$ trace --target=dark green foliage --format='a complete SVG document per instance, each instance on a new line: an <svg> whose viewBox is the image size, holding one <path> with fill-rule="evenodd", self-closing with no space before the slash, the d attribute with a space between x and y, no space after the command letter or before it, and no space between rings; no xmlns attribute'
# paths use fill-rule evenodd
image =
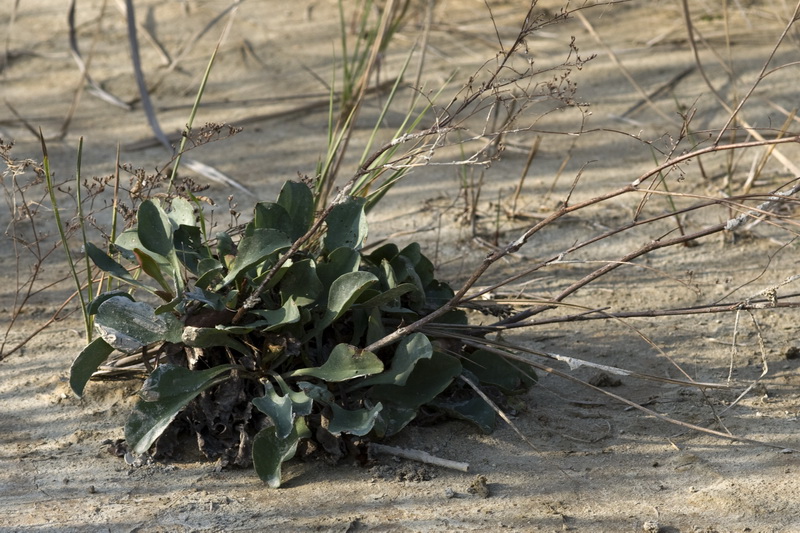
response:
<svg viewBox="0 0 800 533"><path fill-rule="evenodd" d="M142 202L135 227L121 234L112 247L117 259L90 245L86 248L95 265L131 290L106 292L88 305L100 336L86 347L73 364L70 384L79 396L92 375L115 351L146 354L149 373L125 428L127 444L134 453L170 449L180 431L194 433L204 454L245 466L251 459L259 476L272 487L280 486L281 463L294 456L301 442L310 438L335 457L358 447L361 441L395 435L424 410L470 421L485 432L493 429L495 410L456 378L467 371L470 381L507 393L515 393L531 384L531 379L497 355L483 351L466 352L458 345L446 353L419 331L374 352L363 349L403 324L412 322L445 305L454 295L450 287L434 278L434 267L415 243L401 250L391 243L365 255L360 252L368 233L363 199L350 198L332 208L320 235L307 235L314 222L314 198L305 184L286 183L276 203L260 203L238 242L224 233L207 242L190 202L175 198L168 210L156 201ZM235 313L269 276L256 306L234 324ZM451 310L438 324L467 324L464 311ZM302 243L283 264L277 262L300 238ZM133 276L120 260L131 262L143 275Z"/></svg>

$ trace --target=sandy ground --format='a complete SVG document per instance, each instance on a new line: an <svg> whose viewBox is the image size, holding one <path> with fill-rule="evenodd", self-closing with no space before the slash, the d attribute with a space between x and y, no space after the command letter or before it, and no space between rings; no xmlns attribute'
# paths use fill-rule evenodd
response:
<svg viewBox="0 0 800 533"><path fill-rule="evenodd" d="M536 348L666 377L682 377L673 362L697 380L724 383L731 376L732 389L706 392L625 377L610 391L676 419L716 429L715 412L733 434L770 445L731 442L664 423L575 383L544 373L513 420L530 441L528 445L506 425L486 436L457 421L434 427L411 427L390 443L470 463L469 474L383 458L373 467L293 461L285 468L283 488L268 490L252 471L220 470L202 461L132 467L109 452L109 442L119 438L138 383L92 383L82 401L72 396L67 383L68 366L81 348L81 326L74 316L52 325L0 364L0 531L523 531L800 532L799 436L800 382L795 310L767 309L736 319L735 313L540 326L511 336ZM562 135L581 128L580 113L557 113L541 119L542 143L519 200L520 211L544 215L564 198L575 176L586 165L572 202L626 185L660 158L640 138L663 150L680 129L679 106L696 107L694 130L720 127L727 117L695 69L668 91L654 92L693 64L678 2L640 1L586 10L588 22L655 104L630 109L641 99L602 45L576 17L529 39L529 55L544 65L559 63L573 35L582 55L598 57L573 75L579 101L589 104L583 136ZM243 1L220 52L198 121L243 122L246 129L233 139L204 146L191 155L227 173L267 200L272 198L285 178L311 173L324 145L326 109L282 113L325 99L325 88L309 71L328 81L338 32L335 1ZM85 137L84 176L111 174L117 144L123 144L122 160L149 169L164 163L168 155L158 146L134 150L130 145L151 135L139 105L127 112L83 92L63 138L58 138L81 78L69 54L64 1L25 0L12 17L10 0L0 10L5 45L0 138L16 140L15 156L39 158L38 142L22 123L44 130L54 170L62 180L73 176L78 138ZM591 284L569 302L612 310L655 309L744 300L796 273L795 247L788 230L763 224L746 234L705 239L697 247L662 250ZM459 221L465 209L457 168L434 166L421 169L399 186L372 217L372 239L416 229L398 240L418 240L452 283L461 282L487 252ZM173 133L184 125L198 82L222 26L218 24L188 47L190 40L229 4L217 1L143 2L136 2L138 19L179 65L168 74L154 44L143 40L143 60L148 80L163 79L153 96L164 130ZM732 77L705 47L700 53L713 84L728 98L742 97L755 79L789 16L790 6L780 2L743 2L724 17L717 2L690 2L701 37L735 67ZM524 1L493 2L495 27L481 1L436 3L423 82L437 88L457 67L460 82L498 51L496 33L511 40L526 8ZM115 1L78 1L78 38L94 79L125 102L136 99L122 17ZM521 270L529 262L562 250L578 239L629 220L639 199L626 197L556 223L517 257L496 265L483 284ZM481 192L479 233L512 240L526 221L494 220L496 201L507 201L519 180L533 133L511 138L504 158L487 171ZM609 239L577 256L585 262L561 265L526 280L526 293L546 298L592 270L592 261L614 259L671 229L667 223ZM786 68L763 80L743 114L755 126L779 128L786 118L778 109L796 107L796 69ZM714 157L686 166L671 187L685 193L720 194L728 174L735 188L744 182L753 158ZM31 300L6 339L7 349L37 330L69 293L68 284L51 286ZM15 305L17 264L9 241L3 241L0 274L0 315L5 324ZM397 68L416 39L423 16L417 12L386 55L386 74ZM753 190L767 191L792 178L792 173L771 157ZM224 186L211 185L223 219L229 194L245 213L255 200ZM688 230L728 217L722 209L685 216ZM787 63L797 56L797 34L792 32L771 66ZM46 263L39 288L64 274L56 257ZM769 372L734 408L725 410L766 366ZM468 491L479 474L487 478L488 498ZM584 380L596 377L596 369L556 367ZM0 223L8 228L13 206L0 206ZM797 162L797 147L781 146L780 153ZM557 11L560 3L547 0L539 8ZM377 111L375 100L365 112L365 122ZM28 272L30 257L23 251L22 274ZM730 350L734 331L738 331L738 350ZM642 332L663 351L657 351L637 333ZM567 163L554 186L554 178L567 155ZM251 119L281 112L278 118Z"/></svg>

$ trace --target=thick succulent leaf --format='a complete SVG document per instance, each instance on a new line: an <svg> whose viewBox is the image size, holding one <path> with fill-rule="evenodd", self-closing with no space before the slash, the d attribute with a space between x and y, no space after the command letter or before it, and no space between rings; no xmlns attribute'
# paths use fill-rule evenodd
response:
<svg viewBox="0 0 800 533"><path fill-rule="evenodd" d="M467 400L459 401L445 401L435 400L429 404L445 413L450 417L467 421L473 424L485 434L489 434L493 432L495 428L497 415L494 409L485 401L479 397L474 397Z"/></svg>
<svg viewBox="0 0 800 533"><path fill-rule="evenodd" d="M340 382L381 372L384 368L383 364L379 358L371 352L363 350L359 351L353 346L346 344L338 344L331 352L328 359L322 366L299 369L291 373L292 377L309 376L318 378L328 382Z"/></svg>
<svg viewBox="0 0 800 533"><path fill-rule="evenodd" d="M328 405L332 404L335 400L334 395L326 387L308 382L303 381L296 384L303 394L315 401Z"/></svg>
<svg viewBox="0 0 800 533"><path fill-rule="evenodd" d="M314 217L314 200L313 195L308 186L303 183L289 181L284 184L279 194L277 202L288 213L291 226L288 236L294 241L304 235L312 225Z"/></svg>
<svg viewBox="0 0 800 533"><path fill-rule="evenodd" d="M275 434L278 439L285 439L290 435L294 428L294 421L293 404L291 398L287 396L279 396L271 385L268 386L264 396L252 399L252 404L260 411L269 417L273 424L275 429Z"/></svg>
<svg viewBox="0 0 800 533"><path fill-rule="evenodd" d="M397 277L391 264L388 260L385 259L380 262L380 274L382 282L387 289L395 289L398 285Z"/></svg>
<svg viewBox="0 0 800 533"><path fill-rule="evenodd" d="M283 304L292 300L299 306L305 306L314 303L323 293L325 289L316 272L316 265L314 261L310 259L305 259L296 262L288 269L283 278L280 285L280 292Z"/></svg>
<svg viewBox="0 0 800 533"><path fill-rule="evenodd" d="M202 274L200 266L202 262L211 259L211 251L202 243L202 235L200 230L197 226L179 225L173 235L175 251L180 262L192 273L198 276Z"/></svg>
<svg viewBox="0 0 800 533"><path fill-rule="evenodd" d="M252 455L254 467L260 479L273 489L281 486L281 467L283 462L293 457L296 451L298 442L302 438L307 438L310 434L303 418L299 417L295 421L292 432L285 438L280 438L276 433L276 427L265 428L254 437L252 448Z"/></svg>
<svg viewBox="0 0 800 533"><path fill-rule="evenodd" d="M183 330L180 341L188 346L203 348L208 348L222 346L228 347L237 351L243 354L250 354L251 350L244 344L240 341L232 337L230 333L223 328L200 327L186 326Z"/></svg>
<svg viewBox="0 0 800 533"><path fill-rule="evenodd" d="M318 323L317 331L320 331L332 323L348 310L355 302L364 290L377 281L377 277L368 272L358 271L345 274L335 280L331 286L328 298L327 308Z"/></svg>
<svg viewBox="0 0 800 533"><path fill-rule="evenodd" d="M185 297L188 299L203 303L210 308L221 312L225 307L223 298L215 292L207 291L200 287L195 286L185 291Z"/></svg>
<svg viewBox="0 0 800 533"><path fill-rule="evenodd" d="M376 420L382 408L382 404L378 403L370 409L347 410L340 407L336 404L330 404L333 415L328 428L328 431L335 436L345 433L360 436L364 436L372 430Z"/></svg>
<svg viewBox="0 0 800 533"><path fill-rule="evenodd" d="M411 283L418 289L409 295L410 305L417 312L421 311L425 303L425 288L420 278L415 271L410 259L402 255L399 255L391 261L391 266L395 274L398 283Z"/></svg>
<svg viewBox="0 0 800 533"><path fill-rule="evenodd" d="M167 216L176 230L179 226L196 227L196 223L195 206L183 197L177 197L171 200L171 209Z"/></svg>
<svg viewBox="0 0 800 533"><path fill-rule="evenodd" d="M291 232L292 224L289 214L284 207L276 203L270 202L259 202L255 207L254 211L253 226L254 230L260 228L277 230L289 236Z"/></svg>
<svg viewBox="0 0 800 533"><path fill-rule="evenodd" d="M382 307L386 305L397 301L402 296L417 289L416 286L410 283L404 283L379 294L369 299L358 304L359 307L369 308L372 307Z"/></svg>
<svg viewBox="0 0 800 533"><path fill-rule="evenodd" d="M361 260L360 254L352 248L342 247L334 250L327 255L326 261L317 263L317 275L325 287L330 287L334 281L345 274L358 271Z"/></svg>
<svg viewBox="0 0 800 533"><path fill-rule="evenodd" d="M352 326L352 330L350 344L357 346L364 345L363 341L369 325L369 313L366 309L354 308L349 318L348 323ZM365 294L369 293L371 290L367 290Z"/></svg>
<svg viewBox="0 0 800 533"><path fill-rule="evenodd" d="M220 232L216 235L217 245L217 255L225 266L229 267L236 255L236 246L231 237L227 232Z"/></svg>
<svg viewBox="0 0 800 533"><path fill-rule="evenodd" d="M153 252L167 258L171 257L174 252L174 248L172 236L173 232L172 224L167 215L158 203L150 199L143 201L139 208L137 214L137 234L140 241L146 250Z"/></svg>
<svg viewBox="0 0 800 533"><path fill-rule="evenodd" d="M381 310L377 308L371 308L369 312L367 320L367 331L366 344L370 345L382 339L386 334L386 330L384 326Z"/></svg>
<svg viewBox="0 0 800 533"><path fill-rule="evenodd" d="M431 401L448 387L454 378L460 374L462 370L461 364L457 358L435 351L430 359L422 359L417 362L411 374L403 385L378 384L369 391L369 397L376 401L380 401L385 404L391 404L410 409L414 409Z"/></svg>
<svg viewBox="0 0 800 533"><path fill-rule="evenodd" d="M326 220L327 230L323 243L326 250L331 251L344 246L359 250L366 239L368 230L366 216L364 212L365 199L354 197L348 197L345 201L334 206Z"/></svg>
<svg viewBox="0 0 800 533"><path fill-rule="evenodd" d="M281 308L274 310L269 310L255 309L250 311L250 314L256 315L263 319L264 325L259 325L259 329L263 331L271 331L279 329L285 325L295 323L300 320L300 311L294 301L290 299Z"/></svg>
<svg viewBox="0 0 800 533"><path fill-rule="evenodd" d="M120 234L115 243L115 248L122 256L131 261L138 263L138 259L135 250L145 250L147 256L155 262L160 270L168 272L173 272L173 266L169 258L146 248L139 238L135 231L127 231Z"/></svg>
<svg viewBox="0 0 800 533"><path fill-rule="evenodd" d="M398 433L417 416L417 409L401 407L394 405L384 405L382 410L379 414L375 421L373 429L375 435L379 438L389 437Z"/></svg>
<svg viewBox="0 0 800 533"><path fill-rule="evenodd" d="M285 396L289 397L291 400L294 413L298 416L305 416L311 413L313 406L313 398L307 391L302 388L298 391L293 391L290 387L280 375L275 375L274 378L278 383Z"/></svg>
<svg viewBox="0 0 800 533"><path fill-rule="evenodd" d="M183 326L172 314L156 315L155 311L150 305L140 302L135 302L126 297L120 296L115 296L103 302L98 308L98 312L95 318L95 325L100 335L109 345L125 353L133 353L145 346L159 341L180 342Z"/></svg>
<svg viewBox="0 0 800 533"><path fill-rule="evenodd" d="M399 254L399 249L395 243L387 243L376 249L370 254L367 257L372 264L379 265L383 260L390 261Z"/></svg>
<svg viewBox="0 0 800 533"><path fill-rule="evenodd" d="M211 258L207 258L200 261L197 267L198 269L198 278L195 283L195 286L205 289L217 282L221 281L222 277L223 267L221 263L215 259Z"/></svg>
<svg viewBox="0 0 800 533"><path fill-rule="evenodd" d="M535 384L535 374L529 366L526 370L523 363L519 363L519 368L498 354L479 349L463 356L462 364L465 370L472 372L482 384L494 385L509 395L526 390Z"/></svg>
<svg viewBox="0 0 800 533"><path fill-rule="evenodd" d="M146 285L132 277L128 270L93 244L87 241L85 248L87 254L96 266L113 277L117 278L134 287L140 288L153 293L153 288Z"/></svg>
<svg viewBox="0 0 800 533"><path fill-rule="evenodd" d="M233 281L257 265L264 262L269 256L280 250L288 248L291 244L287 236L279 231L268 229L255 229L252 235L244 237L239 244L237 255L230 265L228 273L222 281L223 286Z"/></svg>
<svg viewBox="0 0 800 533"><path fill-rule="evenodd" d="M93 315L97 314L100 305L107 300L113 297L118 296L126 298L132 301L135 301L134 296L123 290L113 290L108 292L102 293L92 300L90 302L87 308L88 314Z"/></svg>
<svg viewBox="0 0 800 533"><path fill-rule="evenodd" d="M159 295L164 294L167 301L173 298L173 292L169 284L162 271L161 266L149 253L136 247L133 251L137 261L143 272L144 272L157 282L164 293L159 293ZM175 276L170 267L165 267L170 276Z"/></svg>
<svg viewBox="0 0 800 533"><path fill-rule="evenodd" d="M224 365L201 371L193 371L174 365L164 364L157 367L143 385L140 396L125 426L125 438L131 450L139 454L146 452L169 425L175 417L189 402L206 389L227 379L233 365Z"/></svg>
<svg viewBox="0 0 800 533"><path fill-rule="evenodd" d="M107 343L101 338L96 338L83 349L74 361L70 369L70 377L69 381L72 391L80 398L83 394L84 388L97 368L103 363L115 349Z"/></svg>
<svg viewBox="0 0 800 533"><path fill-rule="evenodd" d="M369 377L358 383L357 387L369 386L382 384L402 386L406 384L415 367L421 360L430 359L433 355L433 348L428 338L423 333L414 333L404 338L398 344L389 369L380 374Z"/></svg>
<svg viewBox="0 0 800 533"><path fill-rule="evenodd" d="M429 283L435 279L434 272L434 266L421 252L419 243L413 242L400 251L399 255L403 256L408 258L413 266L414 270L419 277L423 286L426 287Z"/></svg>
<svg viewBox="0 0 800 533"><path fill-rule="evenodd" d="M264 396L252 399L254 406L269 417L276 429L277 438L285 439L290 435L294 427L294 418L305 416L311 413L313 406L313 400L302 391L296 392L291 390L282 379L278 378L281 386L284 391L284 396L279 395L271 384L267 384Z"/></svg>

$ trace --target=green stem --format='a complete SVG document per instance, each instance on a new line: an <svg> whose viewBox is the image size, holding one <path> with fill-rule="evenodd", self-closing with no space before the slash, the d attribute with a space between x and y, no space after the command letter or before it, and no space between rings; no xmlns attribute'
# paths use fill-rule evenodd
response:
<svg viewBox="0 0 800 533"><path fill-rule="evenodd" d="M83 315L85 328L87 339L91 340L92 326L90 318L88 314L88 307L82 289L82 285L78 277L74 261L71 255L64 226L60 214L55 194L55 190L53 182L48 153L41 128L39 132L43 155L43 169L55 219L63 248L65 252L69 268L75 284ZM80 166L80 150L78 160Z"/></svg>

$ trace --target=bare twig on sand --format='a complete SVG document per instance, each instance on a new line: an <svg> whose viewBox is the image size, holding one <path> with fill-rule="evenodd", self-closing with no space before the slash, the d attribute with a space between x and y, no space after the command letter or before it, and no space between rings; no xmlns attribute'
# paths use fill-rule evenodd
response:
<svg viewBox="0 0 800 533"><path fill-rule="evenodd" d="M383 454L395 456L424 463L465 472L469 472L469 464L464 462L460 462L439 458L421 450L407 449L373 443L369 444L369 451L374 454Z"/></svg>

